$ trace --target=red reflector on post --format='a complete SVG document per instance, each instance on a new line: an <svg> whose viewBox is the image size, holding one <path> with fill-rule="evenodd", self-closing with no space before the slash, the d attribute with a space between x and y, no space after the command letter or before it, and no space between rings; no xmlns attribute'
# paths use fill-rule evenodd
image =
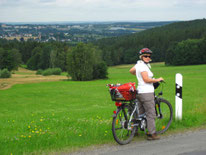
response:
<svg viewBox="0 0 206 155"><path fill-rule="evenodd" d="M115 105L118 107L122 105L122 103L120 102L115 102Z"/></svg>
<svg viewBox="0 0 206 155"><path fill-rule="evenodd" d="M116 111L113 111L114 114L116 114Z"/></svg>

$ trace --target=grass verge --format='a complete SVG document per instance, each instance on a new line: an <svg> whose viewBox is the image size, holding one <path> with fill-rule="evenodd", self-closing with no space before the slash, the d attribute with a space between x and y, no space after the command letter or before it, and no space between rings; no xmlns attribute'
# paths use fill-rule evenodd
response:
<svg viewBox="0 0 206 155"><path fill-rule="evenodd" d="M43 82L39 83L23 84L14 85L12 88L5 90L0 90L0 154L49 154L57 152L67 152L75 150L79 148L110 143L115 143L112 136L111 129L112 114L115 109L114 102L112 102L106 84L111 83L116 83L137 82L136 77L132 75L128 72L132 65L122 65L109 68L109 79L105 80L99 80L83 82L71 81ZM163 97L171 102L174 110L175 90L175 74L180 72L183 76L183 121L178 121L174 120L168 132L178 131L201 126L205 126L206 118L206 89L206 85L205 81L206 77L206 65L187 66L175 67L165 67L162 63L152 64L152 70L156 78L161 76L165 79L166 83Z"/></svg>

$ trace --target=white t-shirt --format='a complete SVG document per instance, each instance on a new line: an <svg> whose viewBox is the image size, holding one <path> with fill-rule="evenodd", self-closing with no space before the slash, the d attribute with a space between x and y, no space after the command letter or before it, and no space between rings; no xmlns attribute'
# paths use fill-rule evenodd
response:
<svg viewBox="0 0 206 155"><path fill-rule="evenodd" d="M148 73L148 77L151 78L153 77L153 74L149 68L150 68L150 65L149 64L145 64L142 60L139 60L135 66L136 70L136 75L138 82L138 88L137 86L138 93L153 93L154 91L153 83L145 83L142 77L141 72L147 71L146 72Z"/></svg>

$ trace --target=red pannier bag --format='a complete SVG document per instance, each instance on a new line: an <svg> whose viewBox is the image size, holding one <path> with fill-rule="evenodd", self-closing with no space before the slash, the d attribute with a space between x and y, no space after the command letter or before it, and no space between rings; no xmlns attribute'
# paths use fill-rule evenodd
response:
<svg viewBox="0 0 206 155"><path fill-rule="evenodd" d="M134 100L136 97L136 92L135 83L128 82L130 83L126 83L122 85L118 85L110 86L110 94L113 101L127 101Z"/></svg>

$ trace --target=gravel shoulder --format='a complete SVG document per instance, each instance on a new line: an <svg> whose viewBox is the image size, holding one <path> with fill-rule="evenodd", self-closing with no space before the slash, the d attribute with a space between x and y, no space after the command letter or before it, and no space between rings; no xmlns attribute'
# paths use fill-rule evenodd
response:
<svg viewBox="0 0 206 155"><path fill-rule="evenodd" d="M126 154L133 155L185 155L206 155L206 129L204 128L205 129L200 129L191 131L187 131L183 133L178 133L165 136L161 136L161 139L159 140L154 141L150 141L143 139L140 141L133 140L130 144L126 145L120 145L116 144L110 145L105 145L98 148L83 149L77 152L70 153L73 155L128 155Z"/></svg>

